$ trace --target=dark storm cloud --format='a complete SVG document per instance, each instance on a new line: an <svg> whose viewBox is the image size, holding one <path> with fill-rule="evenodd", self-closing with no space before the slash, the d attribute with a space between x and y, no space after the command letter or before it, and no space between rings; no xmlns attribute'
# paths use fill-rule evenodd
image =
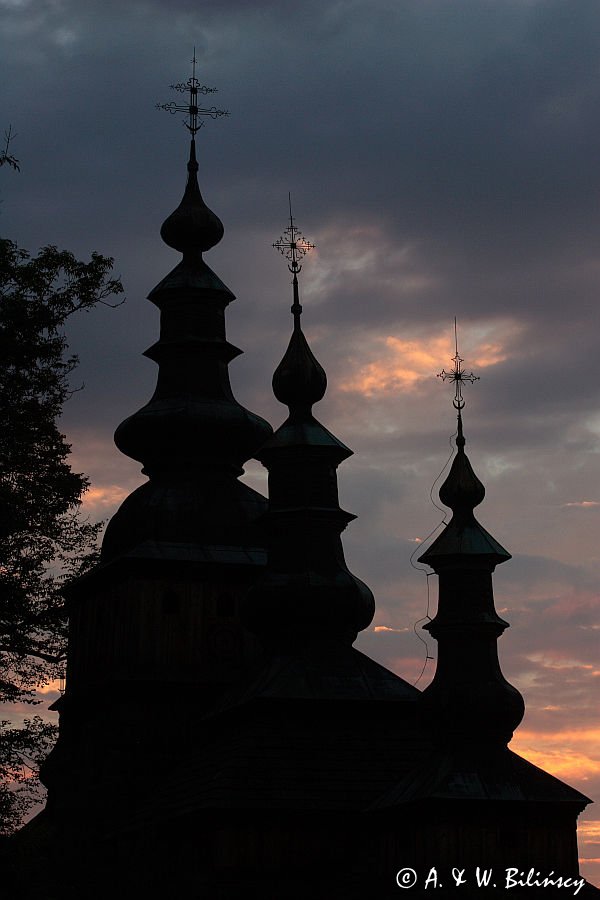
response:
<svg viewBox="0 0 600 900"><path fill-rule="evenodd" d="M291 187L302 205L304 229L313 223L324 259L335 258L339 238L358 228L356 244L373 251L372 263L361 273L338 277L312 313L314 323L336 321L342 309L346 328L437 321L450 310L469 317L514 313L547 329L568 315L589 319L594 290L584 285L575 300L568 296L580 265L595 259L598 237L596 148L598 143L596 40L600 14L595 4L579 3L576 17L566 3L509 3L500 8L480 3L328 4L290 7L285 16L266 15L273 4L249 4L233 19L228 5L131 4L128 13L119 8L119 30L115 35L116 6L42 5L37 30L31 4L20 12L41 42L9 97L27 177L4 190L18 229L32 227L43 243L42 221L54 224L68 245L90 242L127 259L142 238L149 252L131 286L144 294L171 263L168 252L147 240L181 192L184 137L178 145L177 123L152 110L154 100L169 99L168 80L185 79L180 30L184 25L203 40L221 90L219 104L235 107L233 116L201 134L207 198L232 228L223 247L235 271L237 246L255 247L284 222L286 190ZM263 306L265 274L259 267L233 278ZM19 109L35 106L35 117L21 126ZM425 287L410 287L414 274L432 282ZM39 173L39 148L49 164ZM215 59L227 43L232 52Z"/></svg>
<svg viewBox="0 0 600 900"><path fill-rule="evenodd" d="M451 5L440 3L355 3L290 5L285 14L266 16L272 4L250 4L233 20L227 4L131 4L127 13L119 4L119 30L115 29L116 5L46 6L45 45L39 52L47 77L31 79L41 102L35 120L50 122L73 111L72 122L61 121L60 135L77 134L76 151L104 137L112 144L94 155L94 164L105 168L121 142L131 146L137 127L158 137L159 127L141 102L139 84L156 91L169 59L179 72L181 51L174 46L183 21L203 39L211 56L227 42L233 52L217 62L218 74L227 75L227 89L218 100L237 109L228 130L244 135L243 158L246 178L287 181L293 175L311 189L311 208L319 219L329 210L356 219L357 213L383 215L400 231L421 238L447 237L458 228L486 255L495 256L522 242L525 225L527 242L544 252L543 236L555 232L562 216L574 210L581 225L597 221L591 189L599 183L592 148L598 144L597 118L587 114L596 104L598 9L593 3L579 3L575 17L568 3L506 3L501 8L479 2ZM222 140L221 167L240 166L239 143ZM234 213L255 223L256 208ZM106 67L90 73L90 60ZM107 127L111 117L122 138ZM149 12L160 18L149 27Z"/></svg>

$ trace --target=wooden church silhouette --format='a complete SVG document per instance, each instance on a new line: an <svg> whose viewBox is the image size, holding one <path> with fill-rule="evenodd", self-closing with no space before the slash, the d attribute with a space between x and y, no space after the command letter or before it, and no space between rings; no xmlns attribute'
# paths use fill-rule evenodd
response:
<svg viewBox="0 0 600 900"><path fill-rule="evenodd" d="M125 500L106 528L100 566L67 589L70 629L66 691L58 703L61 736L41 772L49 793L46 807L12 842L17 868L37 862L27 891L15 878L14 896L54 898L350 898L413 896L480 896L474 877L476 866L499 873L512 866L525 877L578 879L576 819L589 800L506 747L524 712L522 697L501 675L496 644L506 625L494 608L492 572L510 556L478 522L472 512L485 493L467 458L460 411L456 455L439 497L454 512L451 521L421 558L439 574L439 610L427 628L438 643L438 671L423 693L352 647L358 632L368 626L375 612L372 592L346 567L340 534L353 517L339 506L336 469L352 452L314 417L311 407L325 395L326 376L303 335L297 276L301 251L292 217L282 245L291 252L293 331L272 383L275 395L290 411L277 431L237 402L229 384L228 364L240 351L225 339L225 308L235 297L202 258L223 237L223 224L204 202L198 185L195 141L198 83L193 77L188 110L192 133L187 182L181 203L162 225L161 238L183 258L148 296L161 312L160 338L145 354L158 364L157 388L149 402L118 426L115 438L120 451L141 462L148 480ZM269 471L269 502L238 479L249 458L257 457ZM465 870L469 883L456 886L451 869ZM512 889L511 897L531 896L531 884ZM425 884L433 867L441 884ZM546 897L554 885L537 886Z"/></svg>

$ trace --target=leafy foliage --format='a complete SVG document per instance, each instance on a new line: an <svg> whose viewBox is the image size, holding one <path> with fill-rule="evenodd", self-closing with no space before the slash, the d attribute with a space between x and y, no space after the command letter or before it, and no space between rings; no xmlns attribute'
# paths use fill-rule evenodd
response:
<svg viewBox="0 0 600 900"><path fill-rule="evenodd" d="M42 720L38 715L24 720L22 727L13 727L8 720L0 720L0 740L2 748L0 755L0 835L8 835L19 826L27 813L41 798L40 784L37 775L40 764L51 748L55 738L55 726Z"/></svg>
<svg viewBox="0 0 600 900"><path fill-rule="evenodd" d="M89 262L80 262L70 253L47 245L33 258L9 240L0 241L0 702L35 703L35 687L49 682L61 672L66 653L66 624L60 590L64 580L78 575L95 562L98 526L82 518L79 508L89 480L82 474L72 472L68 460L70 447L56 425L70 392L69 376L77 364L77 357L69 355L63 327L72 313L94 307L122 291L121 281L109 277L113 261L94 252ZM4 727L0 764L0 783L20 768L14 764L19 754L23 765L30 765L47 745L50 732L37 716L28 722L21 734ZM28 775L18 791L0 794L0 810L14 798L9 820L14 821L28 804L33 783Z"/></svg>

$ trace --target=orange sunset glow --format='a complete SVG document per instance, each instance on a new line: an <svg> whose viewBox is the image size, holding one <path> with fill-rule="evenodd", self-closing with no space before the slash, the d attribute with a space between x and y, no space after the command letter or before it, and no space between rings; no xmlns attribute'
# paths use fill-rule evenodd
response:
<svg viewBox="0 0 600 900"><path fill-rule="evenodd" d="M447 332L431 337L405 339L392 335L372 339L367 352L370 359L357 366L350 376L341 382L339 389L345 392L356 392L368 397L384 394L408 393L414 390L425 381L430 382L433 373L440 370L440 360L447 370L456 352L452 333L449 327ZM508 322L478 328L471 326L460 328L459 353L464 354L467 347L470 364L477 369L488 368L505 361L509 356L509 343L521 329L514 323ZM489 339L493 329L493 340Z"/></svg>
<svg viewBox="0 0 600 900"><path fill-rule="evenodd" d="M106 515L112 515L115 509L125 498L128 495L129 491L118 485L92 485L85 494L83 500L83 506L86 511L95 514L101 518Z"/></svg>
<svg viewBox="0 0 600 900"><path fill-rule="evenodd" d="M518 729L511 743L511 748L534 764L565 780L581 782L590 780L593 776L600 776L600 728L581 728L583 729L562 730L552 733L536 730Z"/></svg>
<svg viewBox="0 0 600 900"><path fill-rule="evenodd" d="M600 774L600 727L560 730L550 733L539 730L518 729L511 743L511 749L539 767L574 786L584 794L594 799ZM582 814L578 823L578 840L581 874L596 885L600 876L600 821L597 817L596 804L591 803Z"/></svg>

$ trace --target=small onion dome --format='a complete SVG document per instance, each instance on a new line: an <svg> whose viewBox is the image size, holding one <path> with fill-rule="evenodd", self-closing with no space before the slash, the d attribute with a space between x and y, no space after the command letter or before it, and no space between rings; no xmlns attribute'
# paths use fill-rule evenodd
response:
<svg viewBox="0 0 600 900"><path fill-rule="evenodd" d="M456 514L465 514L472 513L473 509L482 502L485 496L485 488L476 475L467 456L464 451L465 440L462 431L462 423L459 417L458 433L456 441L457 447L457 452L449 473L439 491L440 500Z"/></svg>
<svg viewBox="0 0 600 900"><path fill-rule="evenodd" d="M296 322L288 347L284 356L275 371L272 382L274 394L279 401L289 407L291 413L298 412L309 412L312 406L324 397L327 385L326 373L312 352L298 322Z"/></svg>
<svg viewBox="0 0 600 900"><path fill-rule="evenodd" d="M201 194L197 178L198 165L195 153L195 142L192 138L189 161L187 165L188 177L186 188L181 202L177 208L163 223L160 233L162 238L167 245L183 253L194 251L204 252L217 244L223 236L224 230L222 222L206 205Z"/></svg>
<svg viewBox="0 0 600 900"><path fill-rule="evenodd" d="M453 511L453 517L431 545L418 559L436 570L452 561L456 562L458 558L468 557L489 560L494 565L510 559L510 555L481 525L474 516L474 508L481 503L485 495L485 488L476 475L464 450L465 441L462 430L462 422L459 414L457 440L457 452L448 476L439 491L440 500Z"/></svg>

